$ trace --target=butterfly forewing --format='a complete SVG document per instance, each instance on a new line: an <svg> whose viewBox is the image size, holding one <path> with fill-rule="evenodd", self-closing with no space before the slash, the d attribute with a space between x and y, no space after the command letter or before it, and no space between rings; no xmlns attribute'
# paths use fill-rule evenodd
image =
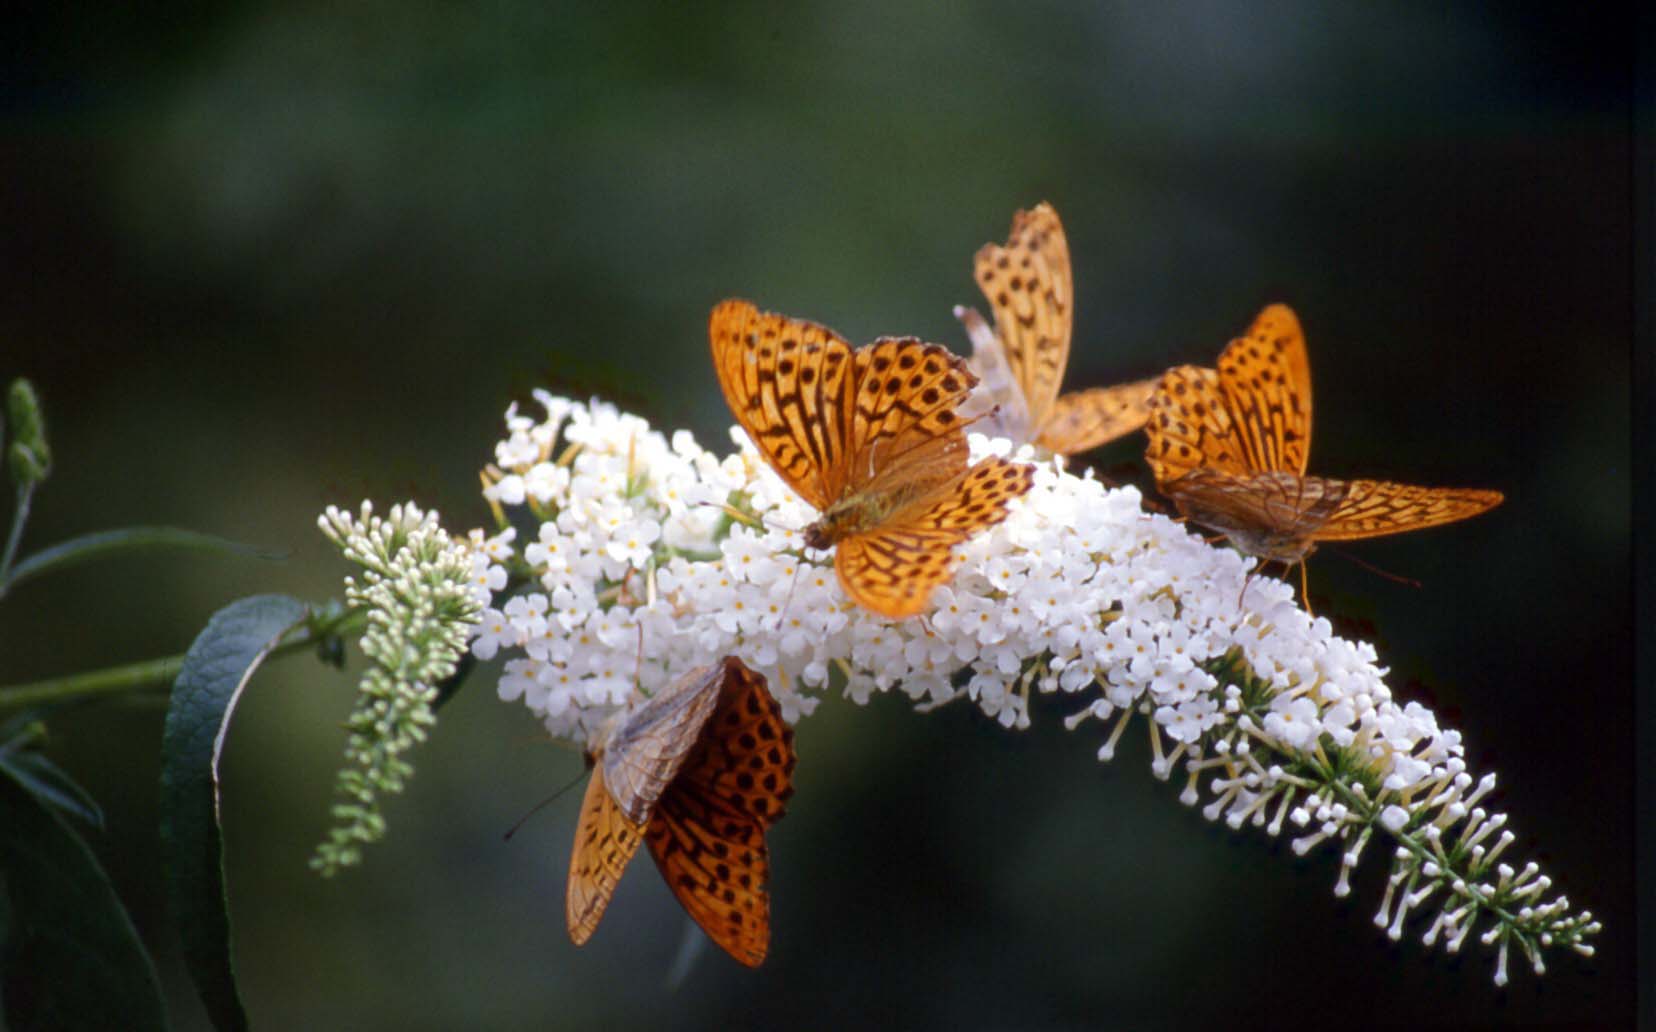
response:
<svg viewBox="0 0 1656 1032"><path fill-rule="evenodd" d="M1228 412L1236 425L1245 463L1252 471L1304 473L1307 466L1311 425L1311 381L1303 332L1293 311L1283 304L1268 305L1257 317L1244 337L1234 339L1219 357L1218 373L1226 398Z"/></svg>
<svg viewBox="0 0 1656 1032"><path fill-rule="evenodd" d="M566 923L571 940L577 945L583 945L596 929L626 867L644 836L644 828L628 819L606 789L601 768L596 768L589 781L579 817L566 890Z"/></svg>
<svg viewBox="0 0 1656 1032"><path fill-rule="evenodd" d="M850 428L849 394L852 348L827 326L760 311L746 301L728 300L715 307L710 318L709 333L715 367L728 405L766 460L786 483L817 509L824 508L841 493L849 468L845 454Z"/></svg>
<svg viewBox="0 0 1656 1032"><path fill-rule="evenodd" d="M769 936L768 853L764 831L782 817L785 803L792 793L791 775L795 764L792 736L763 680L734 660L726 660L727 675L715 711L678 778L663 797L645 835L652 854L670 889L706 933L735 959L755 967L766 957Z"/></svg>
<svg viewBox="0 0 1656 1032"><path fill-rule="evenodd" d="M1031 429L1037 430L1043 425L1056 398L1067 363L1072 331L1072 287L1069 254L1063 228L1053 207L1044 203L1030 210L1016 213L1006 245L987 244L977 252L974 262L974 277L993 311L1003 356L1023 394Z"/></svg>
<svg viewBox="0 0 1656 1032"><path fill-rule="evenodd" d="M675 777L715 708L724 674L722 665L695 669L607 727L593 752L594 769L582 803L566 891L566 922L573 942L583 944L597 927L624 869L637 848L660 797Z"/></svg>
<svg viewBox="0 0 1656 1032"><path fill-rule="evenodd" d="M1037 443L1054 453L1068 455L1084 452L1136 430L1145 425L1150 413L1149 401L1159 382L1156 377L1141 381L1068 393L1058 398L1038 436Z"/></svg>
<svg viewBox="0 0 1656 1032"><path fill-rule="evenodd" d="M927 447L928 442L943 440L951 442L950 455L959 462L955 469L963 469L966 462L964 424L956 410L978 382L963 360L939 346L908 338L883 338L855 352L852 376L855 382L849 452L851 457L845 481L848 491L862 490L882 475L899 479L906 471L936 468L940 454Z"/></svg>
<svg viewBox="0 0 1656 1032"><path fill-rule="evenodd" d="M1380 536L1435 526L1476 516L1500 504L1505 498L1500 492L1486 490L1424 487L1383 481L1357 480L1349 482L1344 501L1314 535L1320 540L1349 540Z"/></svg>
<svg viewBox="0 0 1656 1032"><path fill-rule="evenodd" d="M1254 471L1243 460L1244 452L1215 370L1183 365L1166 371L1150 401L1151 415L1146 427L1147 437L1146 459L1159 484L1168 484L1199 468L1246 476Z"/></svg>

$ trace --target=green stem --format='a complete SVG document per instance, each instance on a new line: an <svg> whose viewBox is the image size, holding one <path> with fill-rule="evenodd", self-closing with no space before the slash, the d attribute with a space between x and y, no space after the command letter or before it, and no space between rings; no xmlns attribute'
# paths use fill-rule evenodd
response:
<svg viewBox="0 0 1656 1032"><path fill-rule="evenodd" d="M18 489L18 496L13 518L3 555L0 559L0 586L6 585L30 510L35 482L22 484Z"/></svg>
<svg viewBox="0 0 1656 1032"><path fill-rule="evenodd" d="M170 687L183 665L184 655L177 655L19 685L0 687L0 708L18 708L44 704L83 701L130 691Z"/></svg>
<svg viewBox="0 0 1656 1032"><path fill-rule="evenodd" d="M185 656L176 655L24 684L0 687L0 710L40 705L90 701L129 692L169 689L182 667ZM365 621L365 615L356 611L346 610L326 625L305 630L271 651L270 658L313 646L323 637L333 634L346 635L358 630Z"/></svg>

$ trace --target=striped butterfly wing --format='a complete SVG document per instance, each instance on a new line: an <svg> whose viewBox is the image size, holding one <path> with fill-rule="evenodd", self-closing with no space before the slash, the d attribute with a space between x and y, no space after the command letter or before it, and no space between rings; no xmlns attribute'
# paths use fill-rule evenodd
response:
<svg viewBox="0 0 1656 1032"><path fill-rule="evenodd" d="M1375 480L1355 480L1348 482L1342 503L1314 533L1317 540L1355 540L1427 528L1470 518L1492 509L1505 499L1500 492L1489 490L1427 487Z"/></svg>
<svg viewBox="0 0 1656 1032"><path fill-rule="evenodd" d="M1033 484L1034 466L993 456L974 464L942 489L914 499L873 530L843 539L837 546L836 564L843 588L859 605L897 620L924 610L934 589L949 579L955 566L954 547L1006 518L1010 501L1026 493Z"/></svg>
<svg viewBox="0 0 1656 1032"><path fill-rule="evenodd" d="M1036 442L1055 454L1072 455L1091 450L1143 427L1151 416L1150 400L1158 385L1159 377L1134 382L1068 393L1057 399Z"/></svg>
<svg viewBox="0 0 1656 1032"><path fill-rule="evenodd" d="M1312 410L1310 370L1303 331L1294 312L1287 305L1271 304L1260 312L1245 335L1232 341L1220 355L1217 369L1227 408L1243 450L1242 461L1251 471L1304 473L1308 463Z"/></svg>
<svg viewBox="0 0 1656 1032"><path fill-rule="evenodd" d="M853 350L844 339L823 325L759 310L749 302L731 299L718 304L711 313L709 331L713 360L723 393L734 416L778 475L806 501L820 511L841 495L850 469L847 449L852 414L849 399Z"/></svg>
<svg viewBox="0 0 1656 1032"><path fill-rule="evenodd" d="M1055 210L1044 202L1032 209L1016 212L1006 244L985 244L974 257L974 277L992 309L1002 356L1021 392L1031 434L1040 430L1051 412L1066 368L1071 341L1073 313L1071 269L1066 237Z"/></svg>

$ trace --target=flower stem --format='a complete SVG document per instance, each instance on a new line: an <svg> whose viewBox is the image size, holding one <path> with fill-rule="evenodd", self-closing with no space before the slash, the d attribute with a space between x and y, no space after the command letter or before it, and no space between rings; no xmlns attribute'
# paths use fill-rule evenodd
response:
<svg viewBox="0 0 1656 1032"><path fill-rule="evenodd" d="M18 487L17 502L3 555L0 555L0 591L7 582L30 510L35 483L29 482Z"/></svg>
<svg viewBox="0 0 1656 1032"><path fill-rule="evenodd" d="M175 655L28 683L0 687L0 710L23 708L31 706L89 701L124 693L169 689L183 666L185 655ZM332 619L314 624L271 651L270 658L313 646L329 635L346 635L356 632L366 621L363 613L347 609Z"/></svg>
<svg viewBox="0 0 1656 1032"><path fill-rule="evenodd" d="M13 686L0 686L0 709L25 707L46 704L84 701L125 692L169 687L182 668L184 655L176 655Z"/></svg>

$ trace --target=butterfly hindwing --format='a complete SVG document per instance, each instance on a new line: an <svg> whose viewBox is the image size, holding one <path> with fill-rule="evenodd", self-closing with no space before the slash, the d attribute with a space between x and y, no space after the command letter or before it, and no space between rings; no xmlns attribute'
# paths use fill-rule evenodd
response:
<svg viewBox="0 0 1656 1032"><path fill-rule="evenodd" d="M1226 397L1227 409L1236 424L1245 462L1252 471L1304 473L1307 465L1311 427L1311 383L1304 335L1297 317L1287 305L1271 304L1261 311L1245 335L1232 341L1220 355L1217 372Z"/></svg>
<svg viewBox="0 0 1656 1032"><path fill-rule="evenodd" d="M949 579L954 567L953 548L976 533L1005 519L1011 500L1027 492L1033 481L1034 467L993 456L972 466L938 497L922 499L893 514L878 530L846 539L839 543L836 563L842 586L859 604L893 618L910 616L922 611L935 588Z"/></svg>

